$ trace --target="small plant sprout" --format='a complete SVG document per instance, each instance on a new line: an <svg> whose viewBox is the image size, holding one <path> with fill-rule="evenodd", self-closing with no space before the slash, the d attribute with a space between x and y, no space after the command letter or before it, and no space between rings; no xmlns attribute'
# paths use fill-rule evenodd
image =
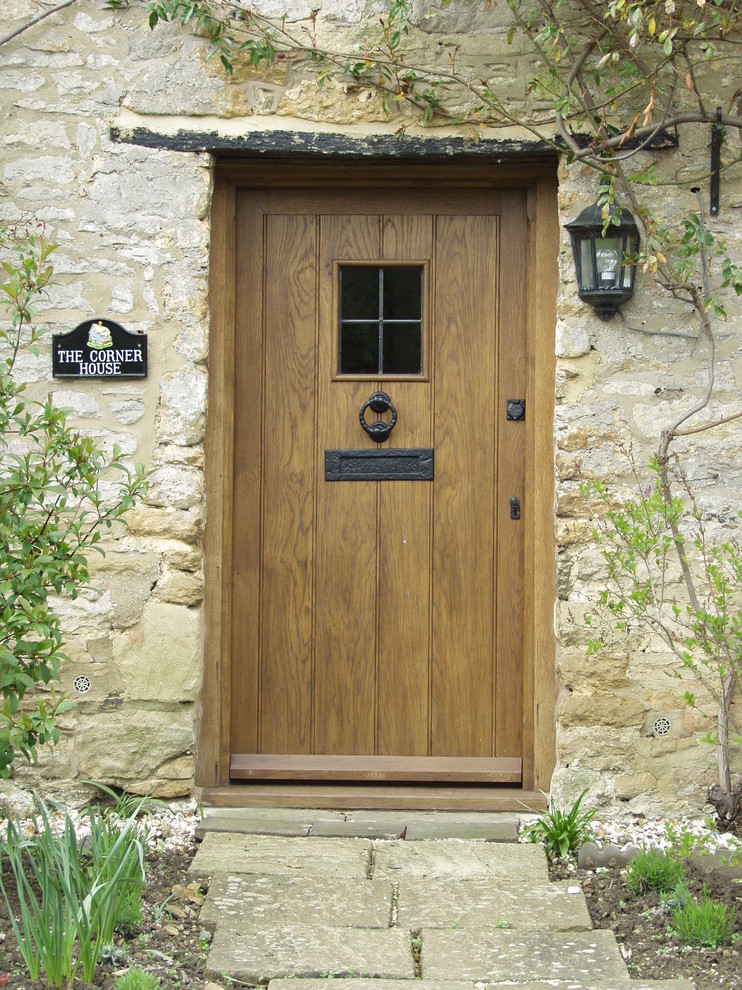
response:
<svg viewBox="0 0 742 990"><path fill-rule="evenodd" d="M655 848L641 850L628 865L626 873L626 880L628 888L634 893L642 893L651 890L667 894L677 891L678 885L686 878L686 868L683 862L671 854L666 854Z"/></svg>
<svg viewBox="0 0 742 990"><path fill-rule="evenodd" d="M161 985L160 981L155 975L144 970L138 967L131 967L127 972L117 978L114 982L114 990L160 990Z"/></svg>
<svg viewBox="0 0 742 990"><path fill-rule="evenodd" d="M563 811L550 804L549 810L524 829L524 834L530 843L545 842L547 855L554 853L564 860L571 851L576 850L590 835L590 823L596 813L595 809L581 809L581 804L588 790L584 790L568 810Z"/></svg>
<svg viewBox="0 0 742 990"><path fill-rule="evenodd" d="M734 909L722 903L713 901L704 887L702 899L698 900L690 900L685 904L672 912L672 921L678 936L687 944L711 948L715 948L731 941L734 928Z"/></svg>

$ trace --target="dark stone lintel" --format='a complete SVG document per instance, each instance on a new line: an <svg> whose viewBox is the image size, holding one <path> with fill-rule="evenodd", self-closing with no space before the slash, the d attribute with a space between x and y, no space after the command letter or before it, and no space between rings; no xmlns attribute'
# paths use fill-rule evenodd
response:
<svg viewBox="0 0 742 990"><path fill-rule="evenodd" d="M456 158L485 159L501 161L530 159L541 162L557 158L554 149L544 141L482 139L478 142L456 137L440 138L398 137L392 134L354 137L336 133L321 133L286 131L253 132L239 137L224 136L216 132L197 132L181 130L176 135L165 135L145 128L123 129L111 126L111 141L161 150L210 153L222 159L231 157L271 158L291 156L292 160L303 158L310 160L332 159L395 160L411 160L444 161Z"/></svg>

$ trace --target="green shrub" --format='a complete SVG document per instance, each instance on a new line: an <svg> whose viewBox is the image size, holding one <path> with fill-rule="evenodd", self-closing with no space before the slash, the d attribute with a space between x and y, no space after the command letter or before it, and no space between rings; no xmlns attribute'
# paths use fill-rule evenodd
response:
<svg viewBox="0 0 742 990"><path fill-rule="evenodd" d="M643 893L650 890L666 894L676 890L678 886L686 877L686 868L682 861L655 848L648 848L639 852L629 864L627 868L627 884L630 890L635 893Z"/></svg>
<svg viewBox="0 0 742 990"><path fill-rule="evenodd" d="M161 985L159 980L155 975L137 967L131 967L126 973L117 978L114 982L114 990L159 990Z"/></svg>
<svg viewBox="0 0 742 990"><path fill-rule="evenodd" d="M596 814L595 809L580 810L581 803L587 792L585 789L580 795L570 809L563 811L551 806L548 812L540 816L538 820L525 828L524 833L529 842L545 842L547 854L556 852L560 858L565 858L571 850L577 849L590 835L589 823Z"/></svg>
<svg viewBox="0 0 742 990"><path fill-rule="evenodd" d="M703 897L699 901L691 900L682 907L672 912L672 921L678 936L686 943L703 947L715 948L730 941L734 930L734 909L711 899L704 888Z"/></svg>
<svg viewBox="0 0 742 990"><path fill-rule="evenodd" d="M50 401L39 402L27 397L25 384L18 380L16 364L23 353L38 355L39 330L33 323L33 308L54 279L51 258L54 248L40 226L0 227L0 294L0 317L9 317L0 321L0 690L0 776L9 777L16 758L36 759L38 745L56 743L60 735L54 719L74 703L59 697L52 687L66 658L60 620L53 606L54 595L74 597L90 580L87 556L91 550L101 551L101 534L139 498L146 486L142 468L132 471L119 460L118 447L109 458L91 437L79 433L67 425L65 412ZM116 494L108 504L103 500L99 482L113 469L123 476Z"/></svg>

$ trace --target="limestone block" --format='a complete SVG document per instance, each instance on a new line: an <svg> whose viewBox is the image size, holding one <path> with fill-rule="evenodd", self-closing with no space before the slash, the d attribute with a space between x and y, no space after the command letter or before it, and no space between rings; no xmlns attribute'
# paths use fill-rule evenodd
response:
<svg viewBox="0 0 742 990"><path fill-rule="evenodd" d="M194 764L193 755L186 755L170 761L157 768L152 776L138 781L132 781L126 788L134 794L150 795L162 798L170 799L192 794Z"/></svg>
<svg viewBox="0 0 742 990"><path fill-rule="evenodd" d="M564 646L578 647L585 650L587 645L587 640L595 634L586 624L586 617L593 614L594 604L570 602L557 602L555 613L556 626L559 637L559 643Z"/></svg>
<svg viewBox="0 0 742 990"><path fill-rule="evenodd" d="M180 571L165 569L161 574L153 593L153 597L157 600L181 605L192 606L200 604L203 600L203 579L200 574L186 573Z"/></svg>
<svg viewBox="0 0 742 990"><path fill-rule="evenodd" d="M644 707L636 698L624 695L608 694L579 694L575 693L562 699L558 707L557 716L562 725L600 725L608 727L626 727L642 725L644 721Z"/></svg>
<svg viewBox="0 0 742 990"><path fill-rule="evenodd" d="M171 506L181 509L186 509L198 505L203 501L204 493L203 473L199 470L176 465L157 467L149 478L149 488L144 501L149 505L166 507Z"/></svg>
<svg viewBox="0 0 742 990"><path fill-rule="evenodd" d="M582 808L597 807L613 804L614 796L611 777L603 772L585 769L579 766L570 765L565 767L557 767L551 779L550 796L554 805L562 809L570 809L584 790L589 791L582 803Z"/></svg>
<svg viewBox="0 0 742 990"><path fill-rule="evenodd" d="M129 703L113 709L103 708L98 713L81 715L76 736L75 761L79 777L128 786L156 773L159 767L183 756L192 750L194 737L193 723L194 713L191 705L174 705L155 710Z"/></svg>
<svg viewBox="0 0 742 990"><path fill-rule="evenodd" d="M618 799L624 801L630 800L646 793L651 792L655 789L657 782L656 778L653 773L648 772L633 774L618 774L615 778L615 792Z"/></svg>
<svg viewBox="0 0 742 990"><path fill-rule="evenodd" d="M109 409L119 423L123 425L132 425L138 422L144 417L146 408L144 400L140 399L126 399L119 401L109 403Z"/></svg>
<svg viewBox="0 0 742 990"><path fill-rule="evenodd" d="M42 155L34 158L22 158L6 163L4 170L4 177L7 182L20 181L26 184L38 181L53 183L55 187L59 185L67 185L75 180L76 171L74 161L68 157Z"/></svg>
<svg viewBox="0 0 742 990"><path fill-rule="evenodd" d="M375 95L369 100L363 91L354 90L333 79L327 80L320 90L314 78L298 82L284 92L278 108L277 114L293 116L316 121L332 121L333 125L375 121L388 121L388 114L379 95Z"/></svg>
<svg viewBox="0 0 742 990"><path fill-rule="evenodd" d="M602 650L599 656L594 655L588 656L586 649L563 647L557 651L557 675L564 685L573 689L620 687L627 685L628 654L618 648Z"/></svg>
<svg viewBox="0 0 742 990"><path fill-rule="evenodd" d="M160 703L180 703L194 701L200 687L202 670L202 620L200 611L177 605L151 600L144 608L142 616L137 625L114 639L114 658L129 697L138 701L156 701Z"/></svg>
<svg viewBox="0 0 742 990"><path fill-rule="evenodd" d="M127 512L124 519L129 532L137 536L148 536L172 538L195 544L199 541L202 529L202 522L199 509L179 510L175 509L165 510L139 504Z"/></svg>
<svg viewBox="0 0 742 990"><path fill-rule="evenodd" d="M555 342L555 353L558 358L574 358L589 354L591 347L590 333L586 325L578 325L573 321L567 322L561 318L557 324Z"/></svg>
<svg viewBox="0 0 742 990"><path fill-rule="evenodd" d="M101 408L96 398L90 392L79 389L60 389L53 392L53 401L55 406L69 409L72 417L83 418L102 418Z"/></svg>
<svg viewBox="0 0 742 990"><path fill-rule="evenodd" d="M84 230L105 232L108 236L115 230L125 231L128 240L139 234L166 238L156 247L161 253L171 246L188 241L191 227L201 227L197 216L199 203L204 191L204 178L188 159L179 159L135 149L117 149L116 157L96 161L96 169L86 187L87 195L80 206Z"/></svg>
<svg viewBox="0 0 742 990"><path fill-rule="evenodd" d="M95 564L95 571L100 577L109 591L113 610L113 625L117 628L128 628L140 620L144 606L151 594L152 588L159 576L159 561L155 553L138 553L128 552L117 549Z"/></svg>
<svg viewBox="0 0 742 990"><path fill-rule="evenodd" d="M198 40L185 34L177 60L169 58L166 70L163 57L158 59L133 81L124 97L122 105L136 112L145 114L198 115L213 114L224 92L224 79L217 76L212 78L203 71L203 61L204 45Z"/></svg>
<svg viewBox="0 0 742 990"><path fill-rule="evenodd" d="M164 377L161 382L161 410L158 437L160 441L181 446L191 446L202 442L204 435L207 389L207 380L205 372L201 367L187 365L178 371Z"/></svg>
<svg viewBox="0 0 742 990"><path fill-rule="evenodd" d="M62 597L50 596L49 600L54 610L61 620L66 635L74 634L82 636L99 634L101 629L109 627L113 619L114 611L110 592L93 587L86 587L81 590L76 599Z"/></svg>
<svg viewBox="0 0 742 990"><path fill-rule="evenodd" d="M588 503L584 495L580 492L579 487L575 482L560 485L557 491L557 515L561 517L577 518L582 517L584 518L588 510Z"/></svg>
<svg viewBox="0 0 742 990"><path fill-rule="evenodd" d="M153 456L153 464L165 466L181 465L203 469L205 460L202 446L184 447L171 444L161 444L156 447Z"/></svg>
<svg viewBox="0 0 742 990"><path fill-rule="evenodd" d="M164 561L173 568L182 571L196 571L201 568L203 561L203 557L201 548L173 542L165 545L162 549L162 556Z"/></svg>
<svg viewBox="0 0 742 990"><path fill-rule="evenodd" d="M573 519L562 519L557 522L556 530L557 546L562 547L576 546L589 544L592 540L592 535L594 527L592 520L588 519L577 520Z"/></svg>

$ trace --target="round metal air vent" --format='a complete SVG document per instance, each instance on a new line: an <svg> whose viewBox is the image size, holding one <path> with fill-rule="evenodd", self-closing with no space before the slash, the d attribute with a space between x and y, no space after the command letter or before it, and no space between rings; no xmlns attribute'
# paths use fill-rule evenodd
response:
<svg viewBox="0 0 742 990"><path fill-rule="evenodd" d="M665 736L671 731L671 724L668 718L664 716L660 716L653 722L653 729L654 735L658 737Z"/></svg>
<svg viewBox="0 0 742 990"><path fill-rule="evenodd" d="M75 691L81 694L89 692L91 688L91 681L86 675L78 675L73 682L73 687Z"/></svg>

